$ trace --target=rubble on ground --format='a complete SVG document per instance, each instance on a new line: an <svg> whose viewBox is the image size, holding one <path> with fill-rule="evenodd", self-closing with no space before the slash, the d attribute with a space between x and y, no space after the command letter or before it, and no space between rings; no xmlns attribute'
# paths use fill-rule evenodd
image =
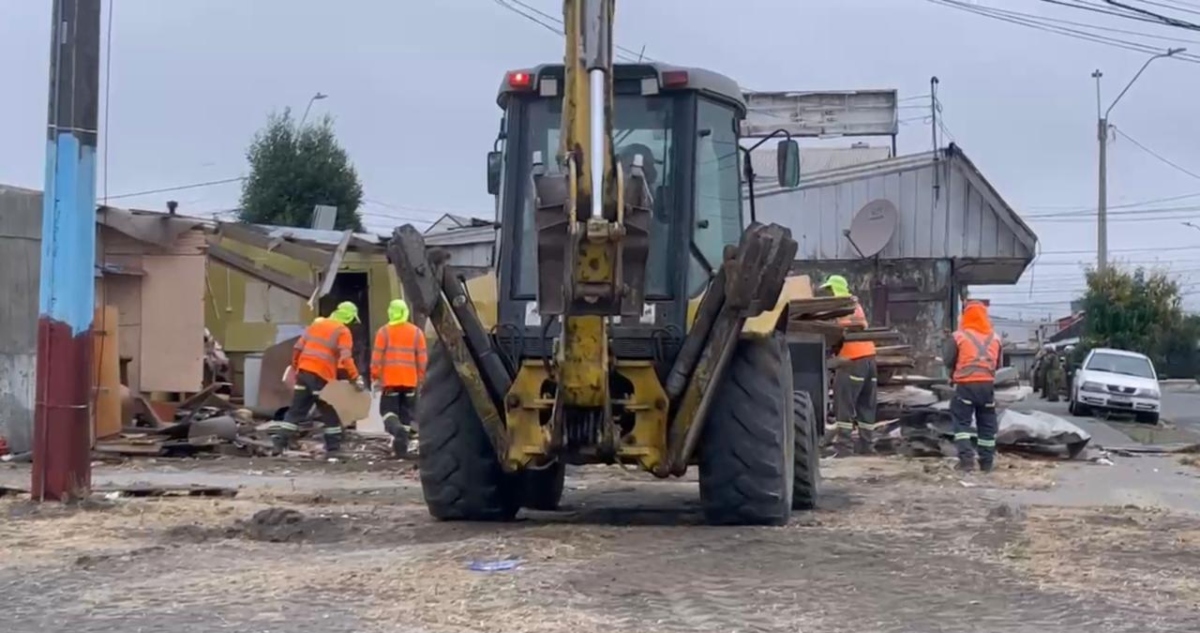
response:
<svg viewBox="0 0 1200 633"><path fill-rule="evenodd" d="M268 430L270 422L277 416L237 406L225 399L210 393L203 398L192 398L174 408L174 419L164 420L156 409L148 405L136 407L131 423L123 428L118 435L98 440L92 450L98 455L123 458L130 457L196 457L208 455L261 456L276 455ZM347 428L338 459L380 459L392 455L391 436L384 434L366 434ZM302 431L291 449L279 456L295 458L319 458L325 456L322 434L323 428L319 423L309 421L300 425Z"/></svg>

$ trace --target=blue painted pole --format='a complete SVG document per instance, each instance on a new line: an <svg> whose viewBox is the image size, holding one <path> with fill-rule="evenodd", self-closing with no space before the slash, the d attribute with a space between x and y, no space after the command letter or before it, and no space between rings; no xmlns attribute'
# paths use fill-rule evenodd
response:
<svg viewBox="0 0 1200 633"><path fill-rule="evenodd" d="M91 337L95 298L96 154L98 135L98 112L101 0L53 0L53 21L41 262L32 495L35 500L67 500L90 489L91 405L93 370Z"/></svg>

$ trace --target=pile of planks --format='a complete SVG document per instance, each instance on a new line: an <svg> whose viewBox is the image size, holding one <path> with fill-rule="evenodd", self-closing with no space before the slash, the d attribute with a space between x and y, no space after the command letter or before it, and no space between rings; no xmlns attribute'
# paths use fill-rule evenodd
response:
<svg viewBox="0 0 1200 633"><path fill-rule="evenodd" d="M838 318L854 314L855 304L853 297L815 297L811 298L795 299L789 302L787 332L799 332L823 335L828 346L832 347L842 342L845 332L844 328L836 322Z"/></svg>

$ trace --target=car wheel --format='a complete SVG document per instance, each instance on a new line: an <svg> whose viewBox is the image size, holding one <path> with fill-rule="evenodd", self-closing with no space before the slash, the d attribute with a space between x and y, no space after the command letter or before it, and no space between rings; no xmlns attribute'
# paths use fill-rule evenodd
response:
<svg viewBox="0 0 1200 633"><path fill-rule="evenodd" d="M1157 425L1159 421L1159 413L1155 412L1149 413L1136 413L1136 419L1138 423L1153 425Z"/></svg>

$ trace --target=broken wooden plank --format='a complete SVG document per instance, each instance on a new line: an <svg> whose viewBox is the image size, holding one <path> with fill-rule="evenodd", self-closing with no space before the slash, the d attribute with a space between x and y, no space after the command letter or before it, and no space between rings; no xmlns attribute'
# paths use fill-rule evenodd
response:
<svg viewBox="0 0 1200 633"><path fill-rule="evenodd" d="M307 300L315 293L317 286L310 281L297 278L289 274L264 264L260 264L247 257L218 244L210 242L208 246L208 256L219 263L253 278L286 291Z"/></svg>
<svg viewBox="0 0 1200 633"><path fill-rule="evenodd" d="M113 454L135 456L158 456L164 452L164 446L161 440L116 439L97 442L92 451L102 454Z"/></svg>
<svg viewBox="0 0 1200 633"><path fill-rule="evenodd" d="M319 286L315 287L312 294L309 298L308 304L311 309L317 309L319 299L327 295L332 289L334 281L337 276L353 235L353 231L348 230L343 232L342 237L328 261L321 277L321 282Z"/></svg>
<svg viewBox="0 0 1200 633"><path fill-rule="evenodd" d="M847 331L845 338L848 341L870 341L878 343L884 342L899 341L903 340L903 335L893 330L883 330L868 328L868 329L856 331Z"/></svg>
<svg viewBox="0 0 1200 633"><path fill-rule="evenodd" d="M882 356L877 354L876 359L877 366L882 368L901 367L914 367L915 363L914 359L908 356L894 355Z"/></svg>
<svg viewBox="0 0 1200 633"><path fill-rule="evenodd" d="M787 326L787 332L802 332L807 333L820 334L824 336L827 344L832 344L843 339L844 332L843 328L835 323L823 321L788 321Z"/></svg>

